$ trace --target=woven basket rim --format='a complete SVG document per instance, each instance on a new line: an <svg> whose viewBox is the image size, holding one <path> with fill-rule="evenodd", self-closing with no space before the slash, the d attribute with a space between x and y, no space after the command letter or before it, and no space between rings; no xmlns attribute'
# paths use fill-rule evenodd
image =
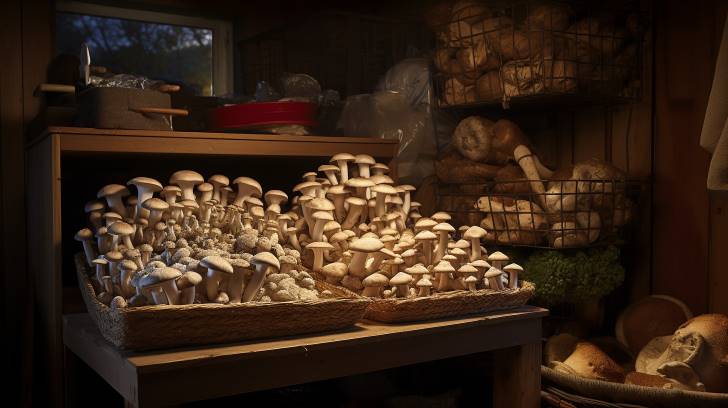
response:
<svg viewBox="0 0 728 408"><path fill-rule="evenodd" d="M496 294L505 295L521 293L522 292L535 290L534 284L527 281L522 281L522 286L516 289L495 290L489 289L481 289L474 291L462 290L458 290L443 292L435 292L429 296L423 297L395 298L369 298L373 305L385 305L383 304L398 306L413 303L430 302L440 300L460 298L477 298Z"/></svg>

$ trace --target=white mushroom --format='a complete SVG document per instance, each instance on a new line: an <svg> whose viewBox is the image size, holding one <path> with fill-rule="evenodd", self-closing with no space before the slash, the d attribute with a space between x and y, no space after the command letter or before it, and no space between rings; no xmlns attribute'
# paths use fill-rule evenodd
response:
<svg viewBox="0 0 728 408"><path fill-rule="evenodd" d="M280 264L277 258L270 252L259 252L251 259L250 263L255 268L252 276L245 288L242 300L243 303L251 301L261 288L267 274L276 273L280 270Z"/></svg>
<svg viewBox="0 0 728 408"><path fill-rule="evenodd" d="M205 281L207 300L212 301L217 298L220 284L225 277L233 274L233 266L225 259L216 255L211 255L202 259L199 264L202 267L207 269L207 275Z"/></svg>

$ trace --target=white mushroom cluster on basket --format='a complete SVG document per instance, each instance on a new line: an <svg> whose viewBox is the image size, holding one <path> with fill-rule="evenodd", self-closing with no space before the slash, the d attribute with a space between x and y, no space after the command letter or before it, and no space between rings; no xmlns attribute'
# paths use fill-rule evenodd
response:
<svg viewBox="0 0 728 408"><path fill-rule="evenodd" d="M409 185L396 185L388 175L388 166L375 162L371 156L341 153L332 157L329 164L318 168L327 178L316 179L316 173L305 173L303 181L293 189L301 195L294 198L294 206L289 214L292 218L301 215L288 230L287 243L303 252L303 263L317 274L323 275L327 282L345 287L364 296L376 298L402 298L420 296L429 296L433 293L457 290L505 289L504 280L511 289L518 286L518 273L523 269L516 264L508 264L508 257L498 251L489 255L481 245L481 240L488 232L479 226L461 227L458 234L462 239L454 240L456 229L448 223L450 216L442 211L425 218L419 212L419 203L410 200L415 188Z"/></svg>
<svg viewBox="0 0 728 408"><path fill-rule="evenodd" d="M331 295L316 289L316 283L300 262L300 252L285 244L279 237L286 237L287 214L281 214L280 206L288 200L287 194L279 190L269 190L264 195L259 183L248 177L239 177L233 180L234 190L225 175L213 175L206 181L198 172L184 170L173 173L167 186L149 177L137 177L128 181L127 186L116 184L106 185L97 194L98 201L87 202L85 209L92 227L81 229L74 238L82 242L88 266L96 270L91 280L100 301L115 308L123 307L165 304L176 305L199 303L232 303L307 300L314 300ZM128 186L136 190L136 196L132 195Z"/></svg>
<svg viewBox="0 0 728 408"><path fill-rule="evenodd" d="M152 178L138 177L128 181L126 186L115 184L104 186L96 196L102 200L87 203L85 210L93 227L80 230L74 238L83 243L87 264L96 271L92 281L100 301L114 308L155 304L230 303L311 300L331 295L316 290L316 283L307 268L333 284L340 285L368 297L401 297L426 296L443 291L516 288L521 267L507 262L509 257L499 252L488 254L479 241L488 233L479 226L460 227L460 240L453 239L456 229L449 224L450 215L440 212L428 218L419 214L419 203L411 201L412 185L396 185L387 174L390 169L369 156L343 153L334 156L316 172L307 172L293 190L296 194L285 213L288 195L280 190L263 191L259 183L250 177L238 177L230 184L226 176L213 175L207 181L197 172L184 170L173 173L166 187ZM137 195L133 196L127 186L134 187Z"/></svg>

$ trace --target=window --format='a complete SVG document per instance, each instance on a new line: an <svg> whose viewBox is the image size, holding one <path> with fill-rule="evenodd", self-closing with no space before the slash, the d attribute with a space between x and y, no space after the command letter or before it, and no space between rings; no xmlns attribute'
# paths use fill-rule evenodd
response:
<svg viewBox="0 0 728 408"><path fill-rule="evenodd" d="M90 48L92 65L103 66L115 73L137 74L174 83L181 83L200 95L226 94L232 91L232 73L231 24L225 21L88 4L77 2L58 2L56 9L56 53L79 55L81 43L86 42Z"/></svg>

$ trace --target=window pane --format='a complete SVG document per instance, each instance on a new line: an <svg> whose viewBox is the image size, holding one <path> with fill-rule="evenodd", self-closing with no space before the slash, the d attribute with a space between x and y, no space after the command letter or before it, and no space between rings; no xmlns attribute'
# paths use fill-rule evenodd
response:
<svg viewBox="0 0 728 408"><path fill-rule="evenodd" d="M142 75L175 83L181 83L193 89L196 94L212 95L212 49L213 33L211 29L144 22L124 19L58 12L56 16L56 49L58 53L79 55L81 43L86 42L90 48L92 65L105 67L115 73L124 73Z"/></svg>

